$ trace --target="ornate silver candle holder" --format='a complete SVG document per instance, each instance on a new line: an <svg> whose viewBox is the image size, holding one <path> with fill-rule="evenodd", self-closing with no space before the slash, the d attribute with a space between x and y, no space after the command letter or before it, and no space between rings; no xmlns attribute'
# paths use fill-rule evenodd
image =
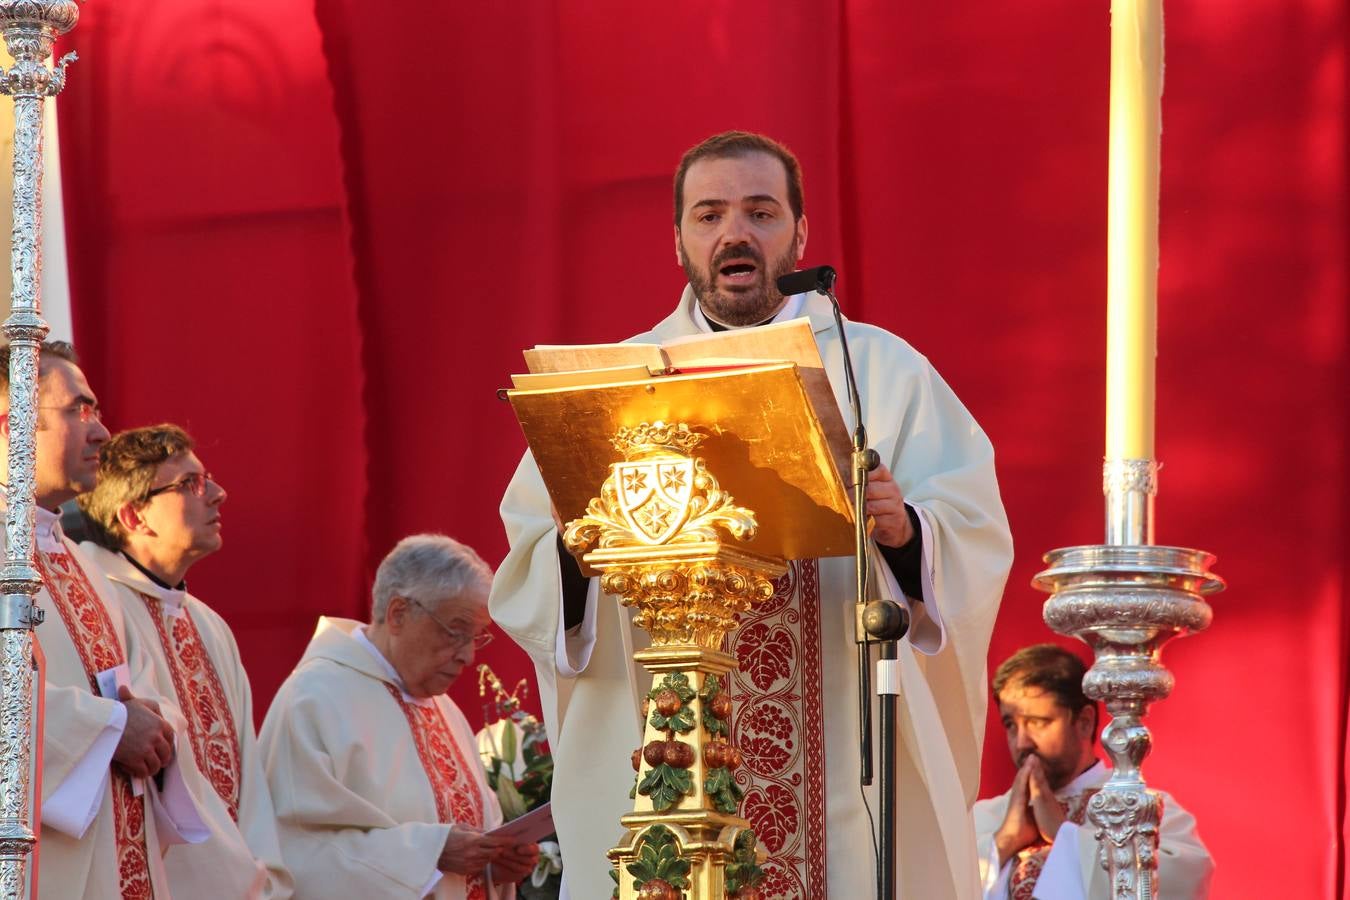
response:
<svg viewBox="0 0 1350 900"><path fill-rule="evenodd" d="M1148 460L1108 461L1105 473L1108 544L1060 548L1045 555L1048 568L1035 576L1032 584L1052 594L1042 610L1046 622L1055 632L1080 638L1091 646L1096 660L1084 678L1084 693L1103 704L1110 719L1101 736L1113 769L1107 784L1089 801L1088 816L1095 828L1099 862L1108 873L1113 900L1153 900L1158 896L1157 873L1158 834L1162 813L1161 798L1146 787L1140 768L1153 743L1143 719L1151 702L1170 696L1175 678L1159 661L1162 646L1172 638L1207 628L1213 613L1204 598L1223 589L1224 581L1209 570L1216 558L1201 550L1150 545L1157 464Z"/></svg>

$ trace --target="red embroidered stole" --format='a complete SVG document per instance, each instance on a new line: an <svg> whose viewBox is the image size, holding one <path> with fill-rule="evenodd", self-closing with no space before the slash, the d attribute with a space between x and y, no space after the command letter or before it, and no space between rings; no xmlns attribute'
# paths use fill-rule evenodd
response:
<svg viewBox="0 0 1350 900"><path fill-rule="evenodd" d="M761 891L767 897L826 898L825 753L822 673L819 565L816 560L792 561L788 572L776 582L773 598L742 615L740 628L730 639L741 670L730 675L730 690L734 704L731 724L733 740L743 753L744 765L736 774L745 792L742 810L768 855Z"/></svg>
<svg viewBox="0 0 1350 900"><path fill-rule="evenodd" d="M448 724L436 704L423 705L407 702L398 688L387 682L383 683L402 710L408 722L419 758L429 780L436 805L439 822L446 824L464 824L480 830L484 827L483 799L471 777L472 771ZM467 877L467 900L487 900L486 884L482 872Z"/></svg>
<svg viewBox="0 0 1350 900"><path fill-rule="evenodd" d="M141 592L141 597L155 625L169 668L180 707L186 719L189 739L197 766L226 805L232 819L237 823L241 775L241 753L237 730L219 674L207 652L199 630L185 606L173 620L172 631L166 626L162 600Z"/></svg>
<svg viewBox="0 0 1350 900"><path fill-rule="evenodd" d="M78 562L64 549L52 552L39 551L35 554L37 566L49 594L80 657L92 690L98 696L97 674L126 662L126 656L108 613ZM111 777L116 849L121 891L124 900L149 900L153 897L146 840L144 798L134 796L130 777L113 767Z"/></svg>
<svg viewBox="0 0 1350 900"><path fill-rule="evenodd" d="M1032 900L1036 884L1045 865L1052 847L1051 843L1039 840L1018 852L1009 881L1009 900ZM1072 796L1061 802L1067 820L1081 826L1085 821L1088 801L1100 789L1094 788Z"/></svg>

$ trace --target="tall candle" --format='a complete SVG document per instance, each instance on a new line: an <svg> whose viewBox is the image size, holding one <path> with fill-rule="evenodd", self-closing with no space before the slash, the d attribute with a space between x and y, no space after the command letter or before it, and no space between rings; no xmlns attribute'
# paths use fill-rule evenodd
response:
<svg viewBox="0 0 1350 900"><path fill-rule="evenodd" d="M1106 459L1153 459L1154 429L1158 244L1159 161L1163 67L1163 25L1161 0L1112 0L1108 202L1108 234Z"/></svg>

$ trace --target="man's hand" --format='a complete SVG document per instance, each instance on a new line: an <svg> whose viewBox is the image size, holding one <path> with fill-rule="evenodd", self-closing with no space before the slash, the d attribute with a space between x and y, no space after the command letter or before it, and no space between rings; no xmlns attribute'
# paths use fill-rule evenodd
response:
<svg viewBox="0 0 1350 900"><path fill-rule="evenodd" d="M448 835L437 864L439 870L464 875L474 875L482 872L504 852L514 848L515 844L512 839L500 836L492 836L467 826L454 825Z"/></svg>
<svg viewBox="0 0 1350 900"><path fill-rule="evenodd" d="M866 513L874 519L874 527L871 536L878 544L896 548L905 546L914 536L913 526L906 511L903 496L890 471L883 463L868 474Z"/></svg>
<svg viewBox="0 0 1350 900"><path fill-rule="evenodd" d="M129 687L124 685L119 688L118 697L125 705L127 716L126 724L112 760L132 777L152 777L172 761L174 732L171 726L159 713L157 702L134 697Z"/></svg>
<svg viewBox="0 0 1350 900"><path fill-rule="evenodd" d="M493 882L498 885L515 884L529 876L537 864L539 857L539 849L537 844L514 844L505 848L491 861Z"/></svg>
<svg viewBox="0 0 1350 900"><path fill-rule="evenodd" d="M1033 755L1028 758L1026 765L1029 769L1028 785L1030 804L1036 825L1043 840L1053 842L1060 827L1066 819L1064 810L1050 786L1040 759Z"/></svg>
<svg viewBox="0 0 1350 900"><path fill-rule="evenodd" d="M1032 755L1022 766L1015 777L1010 794L1008 809L1004 821L993 838L998 852L1000 868L1018 852L1035 841L1038 831L1030 806L1029 780L1030 774L1029 764L1033 760L1040 761Z"/></svg>

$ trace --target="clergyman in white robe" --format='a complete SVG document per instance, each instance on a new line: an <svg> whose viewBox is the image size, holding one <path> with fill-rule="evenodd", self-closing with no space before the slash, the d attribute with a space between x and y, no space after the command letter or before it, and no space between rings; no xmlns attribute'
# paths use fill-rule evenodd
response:
<svg viewBox="0 0 1350 900"><path fill-rule="evenodd" d="M171 895L162 864L163 849L151 801L154 785L137 782L111 764L128 717L122 701L107 698L99 683L127 683L136 697L162 702L162 713L176 724L176 714L163 699L142 646L125 626L122 611L106 580L62 531L56 513L39 507L36 512L35 543L44 586L35 599L47 616L35 632L46 659L40 842L38 857L38 889L42 897L95 900L166 899Z"/></svg>
<svg viewBox="0 0 1350 900"><path fill-rule="evenodd" d="M186 897L285 899L291 896L291 878L283 864L276 829L275 814L257 746L250 687L231 628L214 610L186 591L163 587L122 555L86 541L80 547L109 580L118 595L128 629L135 632L154 669L156 679L171 695L184 716L186 728L179 741L184 768L211 835L203 844L173 848L165 857L165 867L171 886Z"/></svg>
<svg viewBox="0 0 1350 900"><path fill-rule="evenodd" d="M846 326L870 440L919 518L923 538L922 597L905 598L885 562L874 565L878 589L909 609L913 625L900 650L898 889L900 896L936 900L978 898L980 885L970 808L977 796L986 705L986 652L1013 550L995 479L992 445L930 363L903 340L874 326L850 322ZM856 659L852 557L796 561L772 601L747 614L731 641L743 668L732 680L734 737L744 753L749 781L742 809L769 855L766 896L850 899L875 893L872 824L859 784ZM547 494L532 457L525 454L500 506L511 550L496 574L490 604L493 618L533 657L556 767L552 793L567 890L577 900L606 897L612 888L606 851L620 838L619 816L631 809L629 755L641 742L640 698L650 678L630 657L644 641L615 597L599 596L594 578L583 622L569 631L563 625L557 534ZM841 409L848 411L840 345L829 301L815 293L790 298L774 321L807 315ZM637 341L660 342L710 329L687 286L676 311ZM874 786L865 793L874 812L879 799Z"/></svg>
<svg viewBox="0 0 1350 900"><path fill-rule="evenodd" d="M985 900L1111 900L1107 872L1099 865L1093 825L1085 819L1088 800L1107 782L1111 771L1100 761L1054 794L1067 809L1067 820L1060 826L1051 845L1028 848L1000 866L994 838L1006 818L1011 792L976 802L974 813ZM1165 792L1160 792L1164 806L1159 831L1159 868L1155 896L1162 900L1204 900L1208 895L1215 864L1198 834L1195 818Z"/></svg>
<svg viewBox="0 0 1350 900"><path fill-rule="evenodd" d="M364 635L364 625L352 620L323 617L299 664L277 693L258 737L276 809L283 856L295 880L296 898L435 898L439 900L479 900L514 897L514 887L494 888L486 878L438 871L437 864L450 830L460 824L487 831L502 823L500 808L478 759L475 736L462 713L449 697L415 698L407 694L395 669Z"/></svg>

